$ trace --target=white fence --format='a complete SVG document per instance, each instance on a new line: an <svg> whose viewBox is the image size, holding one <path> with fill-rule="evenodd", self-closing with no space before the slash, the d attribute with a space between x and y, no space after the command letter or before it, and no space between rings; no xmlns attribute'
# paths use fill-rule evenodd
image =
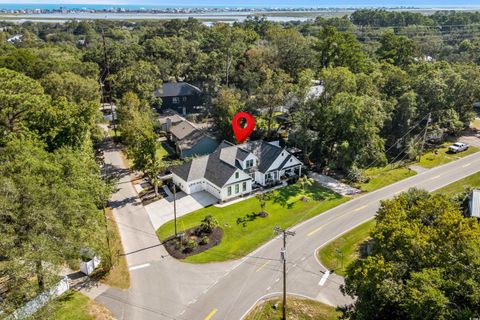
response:
<svg viewBox="0 0 480 320"><path fill-rule="evenodd" d="M51 289L42 293L34 299L25 304L23 307L18 309L14 312L7 318L8 320L19 319L25 319L32 315L48 303L52 299L61 295L70 289L69 278L65 277Z"/></svg>

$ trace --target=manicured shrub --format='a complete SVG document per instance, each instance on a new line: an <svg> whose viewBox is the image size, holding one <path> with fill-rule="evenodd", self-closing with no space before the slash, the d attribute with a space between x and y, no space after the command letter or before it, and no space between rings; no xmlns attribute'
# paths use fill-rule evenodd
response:
<svg viewBox="0 0 480 320"><path fill-rule="evenodd" d="M208 236L204 236L201 241L201 244L204 245L208 244L209 243L209 239Z"/></svg>

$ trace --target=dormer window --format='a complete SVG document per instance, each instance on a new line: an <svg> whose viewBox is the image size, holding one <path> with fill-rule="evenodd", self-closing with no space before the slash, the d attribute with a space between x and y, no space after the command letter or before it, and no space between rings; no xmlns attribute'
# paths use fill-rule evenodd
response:
<svg viewBox="0 0 480 320"><path fill-rule="evenodd" d="M283 151L281 154L282 158L284 155Z"/></svg>
<svg viewBox="0 0 480 320"><path fill-rule="evenodd" d="M250 168L253 167L254 160L252 158L251 160L247 160L246 163L246 168Z"/></svg>

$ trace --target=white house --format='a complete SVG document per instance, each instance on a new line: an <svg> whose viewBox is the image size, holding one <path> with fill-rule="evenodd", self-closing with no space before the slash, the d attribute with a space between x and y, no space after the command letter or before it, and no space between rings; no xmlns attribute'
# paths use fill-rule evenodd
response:
<svg viewBox="0 0 480 320"><path fill-rule="evenodd" d="M234 145L224 141L214 152L208 155L196 158L172 170L173 182L188 194L203 191L209 192L221 201L232 199L243 195L250 194L254 185L267 186L276 184L282 179L301 174L302 163L294 156L289 153L285 148L281 148L278 144L261 141L250 142L240 145Z"/></svg>

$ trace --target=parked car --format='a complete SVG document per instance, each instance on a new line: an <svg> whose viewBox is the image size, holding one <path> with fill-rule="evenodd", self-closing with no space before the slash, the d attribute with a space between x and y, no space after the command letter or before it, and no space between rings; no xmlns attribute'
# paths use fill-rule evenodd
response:
<svg viewBox="0 0 480 320"><path fill-rule="evenodd" d="M456 143L455 143L449 147L449 151L453 153L463 152L469 148L469 145L465 143L458 142Z"/></svg>

